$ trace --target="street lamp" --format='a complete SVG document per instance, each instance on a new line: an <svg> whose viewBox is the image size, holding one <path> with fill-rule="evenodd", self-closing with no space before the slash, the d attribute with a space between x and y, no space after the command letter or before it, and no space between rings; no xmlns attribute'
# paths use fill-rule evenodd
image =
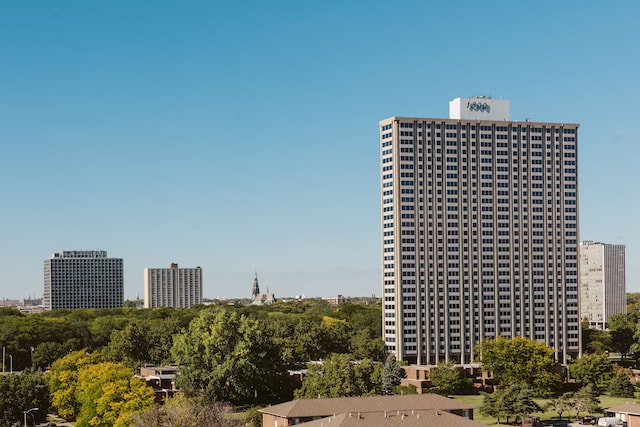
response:
<svg viewBox="0 0 640 427"><path fill-rule="evenodd" d="M32 411L36 411L40 409L38 407L34 407L36 408L33 408L23 411L24 417L24 427L27 427L27 414Z"/></svg>

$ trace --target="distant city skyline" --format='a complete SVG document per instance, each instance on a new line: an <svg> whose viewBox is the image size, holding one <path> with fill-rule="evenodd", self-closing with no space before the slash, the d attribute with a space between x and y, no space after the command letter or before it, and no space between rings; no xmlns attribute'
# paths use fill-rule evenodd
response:
<svg viewBox="0 0 640 427"><path fill-rule="evenodd" d="M0 298L40 297L43 292L42 259L63 250L106 250L124 260L124 298L143 297L144 268L173 263L202 266L204 298L249 298L256 269L261 283L278 297L302 294L312 297L381 295L378 121L395 114L410 117L446 117L450 99L482 95L511 100L511 119L580 123L580 239L626 245L627 292L640 292L640 232L635 219L640 198L635 173L640 152L637 70L635 19L640 7L636 2L592 3L543 1L530 4L463 2L435 4L405 1L390 9L387 2L272 2L226 3L150 1L92 3L73 0L62 2L31 1L0 4L1 95L0 100L0 201Z"/></svg>

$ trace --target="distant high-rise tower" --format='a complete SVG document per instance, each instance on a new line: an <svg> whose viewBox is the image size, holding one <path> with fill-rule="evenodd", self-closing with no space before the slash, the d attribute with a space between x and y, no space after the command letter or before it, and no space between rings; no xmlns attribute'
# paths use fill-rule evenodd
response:
<svg viewBox="0 0 640 427"><path fill-rule="evenodd" d="M471 363L478 344L485 338L523 336L545 343L555 350L558 362L581 354L578 296L578 255L577 124L509 121L509 101L476 97L455 99L450 104L450 118L391 117L380 122L381 177L383 332L386 350L407 363L434 364L440 361Z"/></svg>
<svg viewBox="0 0 640 427"><path fill-rule="evenodd" d="M87 308L114 308L123 306L123 258L107 258L107 251L96 251L64 251L53 254L51 258L44 261L44 292L43 303L46 310L62 308L68 309Z"/></svg>
<svg viewBox="0 0 640 427"><path fill-rule="evenodd" d="M625 250L625 246L588 241L581 241L580 246L580 276L581 318L587 320L591 329L607 329L609 319L613 314L626 313Z"/></svg>
<svg viewBox="0 0 640 427"><path fill-rule="evenodd" d="M171 263L169 268L148 268L144 269L144 308L164 307L189 308L198 304L202 304L202 267L190 268L178 268L178 263Z"/></svg>

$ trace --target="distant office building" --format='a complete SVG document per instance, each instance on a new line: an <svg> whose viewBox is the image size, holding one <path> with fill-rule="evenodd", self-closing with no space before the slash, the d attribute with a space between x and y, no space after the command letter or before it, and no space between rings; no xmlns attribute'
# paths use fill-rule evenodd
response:
<svg viewBox="0 0 640 427"><path fill-rule="evenodd" d="M193 268L178 268L178 264L172 262L168 268L148 268L144 269L144 308L164 307L189 308L198 304L202 304L202 269L200 266Z"/></svg>
<svg viewBox="0 0 640 427"><path fill-rule="evenodd" d="M51 258L44 261L44 289L43 304L46 310L63 308L67 309L90 308L112 308L123 307L123 258L107 258L107 251L94 250L96 251L64 251L53 254Z"/></svg>
<svg viewBox="0 0 640 427"><path fill-rule="evenodd" d="M349 298L342 296L344 295L339 294L338 295L333 297L323 298L323 300L332 305L339 305L344 303L349 302Z"/></svg>
<svg viewBox="0 0 640 427"><path fill-rule="evenodd" d="M257 272L256 271L254 278L252 289L252 300L251 305L270 305L276 302L275 294L269 292L267 287L267 293L265 294L260 293L260 290L258 281Z"/></svg>
<svg viewBox="0 0 640 427"><path fill-rule="evenodd" d="M557 360L562 362L581 353L578 287L578 221L577 124L509 120L509 101L482 97L451 100L449 118L394 117L379 121L380 141L383 334L386 350L409 364L435 364L441 360L464 364L472 362L479 343L485 338L506 337L526 337L546 344L554 350Z"/></svg>
<svg viewBox="0 0 640 427"><path fill-rule="evenodd" d="M608 244L590 241L580 241L580 275L581 319L588 321L590 329L607 329L610 316L620 313L626 313L625 249L625 245Z"/></svg>

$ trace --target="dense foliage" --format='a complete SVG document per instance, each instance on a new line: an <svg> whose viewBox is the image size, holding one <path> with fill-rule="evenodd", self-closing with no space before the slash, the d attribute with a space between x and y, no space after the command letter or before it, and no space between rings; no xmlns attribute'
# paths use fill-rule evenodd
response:
<svg viewBox="0 0 640 427"><path fill-rule="evenodd" d="M98 352L91 353L81 350L70 354L54 362L45 377L52 400L52 406L59 415L67 419L76 419L78 427L89 427L126 426L131 415L152 405L154 401L154 392L144 381L134 376L133 371L120 363L101 362Z"/></svg>
<svg viewBox="0 0 640 427"><path fill-rule="evenodd" d="M307 372L300 388L295 391L295 398L341 397L360 396L379 393L381 388L381 364L375 364L369 359L364 359L360 361L354 361L353 356L349 354L332 354L324 361L309 364Z"/></svg>
<svg viewBox="0 0 640 427"><path fill-rule="evenodd" d="M258 321L230 310L223 310L216 313L212 311L202 311L200 316L192 321L188 329L183 333L176 335L172 352L174 359L181 367L177 380L178 385L190 396L201 396L207 402L221 401L236 404L255 403L260 398L269 401L279 397L277 387L288 382L287 368L280 354L280 350L269 328L260 325Z"/></svg>
<svg viewBox="0 0 640 427"><path fill-rule="evenodd" d="M640 320L640 312L635 311L630 313L621 313L610 316L608 323L609 325L610 347L613 352L621 354L623 359L632 350L635 340L635 334L638 328L638 320Z"/></svg>
<svg viewBox="0 0 640 427"><path fill-rule="evenodd" d="M591 385L594 389L598 389L604 386L611 376L613 368L613 364L607 354L587 354L573 362L569 367L569 373L572 378L585 385Z"/></svg>
<svg viewBox="0 0 640 427"><path fill-rule="evenodd" d="M45 377L35 372L1 378L8 383L0 388L0 401L12 403L0 408L2 420L16 420L15 407L28 407L29 403L15 402L1 393L7 390L30 390L32 394L16 391L10 396L25 399L42 392L48 401L32 407L49 407L48 398L56 412L67 419L76 419L79 425L124 425L136 411L136 422L146 419L189 419L185 414L191 412L196 416L219 416L223 409L198 415L199 405L214 402L227 402L237 405L278 403L295 398L353 396L385 392L414 393L416 388L399 386L404 371L393 357L383 358L381 305L353 304L330 305L320 300L305 300L265 306L223 305L201 306L190 309L137 309L132 307L110 310L56 310L46 313L25 315L14 309L0 309L0 343L13 360L13 368L17 371L32 367L49 370ZM568 377L588 387L558 396L551 404L559 415L590 412L597 407L597 392L604 389L617 396L631 396L633 390L628 371L617 370L607 352L617 351L627 359L637 359L640 347L639 302L629 313L612 317L610 331L583 330L585 355L568 366ZM487 402L485 410L502 417L522 416L532 409L525 404L530 396L549 397L561 380L552 350L543 344L523 338L499 338L481 343L478 355L484 369L491 371L501 384ZM177 382L188 395L162 411L142 410L150 404L153 391L131 375L142 364L180 363L182 368ZM441 363L430 372L432 391L445 395L463 392L469 384L451 363ZM290 381L287 370L308 369L302 383ZM42 420L44 411L30 413L33 420ZM513 395L523 404L514 407ZM18 379L28 382L29 386L21 386Z"/></svg>
<svg viewBox="0 0 640 427"><path fill-rule="evenodd" d="M527 386L520 384L513 384L506 387L499 388L490 394L484 394L482 406L481 405L480 410L483 414L497 418L499 423L502 418L509 424L509 419L518 417L522 419L533 413L541 410L540 406L533 400L533 393Z"/></svg>
<svg viewBox="0 0 640 427"><path fill-rule="evenodd" d="M41 422L45 420L47 411L49 407L49 395L46 383L41 372L32 372L28 371L21 374L16 374L0 375L0 425L13 425L18 421L22 422L24 416L22 411L34 408L39 408L28 413L29 422Z"/></svg>
<svg viewBox="0 0 640 427"><path fill-rule="evenodd" d="M398 364L394 355L389 355L386 360L383 367L381 374L382 390L386 393L391 393L395 387L399 386L401 382L401 379L405 376L405 372Z"/></svg>
<svg viewBox="0 0 640 427"><path fill-rule="evenodd" d="M137 353L129 354L119 347L118 334L112 337L114 332L131 328L130 324L143 326L148 337L158 338L142 344L149 346L149 355L143 354L141 362L150 363L167 359L172 344L167 345L166 340L171 340L171 333L186 326L197 314L199 309L172 309L164 308L145 310L126 308L107 310L82 309L74 310L55 310L47 312L27 315L14 309L0 308L0 345L4 347L7 354L12 356L14 370L19 371L29 367L39 368L45 370L57 359L71 352L86 349L90 352L108 347L113 339L109 353L116 360L125 362L127 358L135 360ZM134 336L130 331L125 331L125 340Z"/></svg>
<svg viewBox="0 0 640 427"><path fill-rule="evenodd" d="M431 370L430 377L432 385L432 392L445 396L456 394L467 394L473 387L470 381L463 377L461 370L452 362L439 362L436 367Z"/></svg>
<svg viewBox="0 0 640 427"><path fill-rule="evenodd" d="M500 337L483 341L480 346L480 359L483 370L492 372L502 385L520 384L529 388L536 396L547 397L551 395L553 390L561 381L560 375L556 371L553 350L543 343L520 337L512 338Z"/></svg>
<svg viewBox="0 0 640 427"><path fill-rule="evenodd" d="M76 427L128 427L131 416L136 412L154 406L154 392L144 381L133 376L133 372L123 365L110 362L103 362L84 367L78 372L77 391L77 399L80 404L80 410L76 419Z"/></svg>
<svg viewBox="0 0 640 427"><path fill-rule="evenodd" d="M89 353L82 350L70 353L66 356L55 361L52 365L45 378L49 388L53 407L60 416L66 419L74 419L80 413L81 405L77 397L78 378L80 370L99 362L99 358L97 353Z"/></svg>
<svg viewBox="0 0 640 427"><path fill-rule="evenodd" d="M561 420L563 414L573 415L577 419L580 414L595 413L601 412L602 410L599 406L600 400L599 402L598 394L595 390L593 384L589 384L574 392L566 392L551 401L550 408L554 410L558 414Z"/></svg>
<svg viewBox="0 0 640 427"><path fill-rule="evenodd" d="M239 422L229 419L227 415L232 411L228 405L219 403L205 403L197 399L188 399L183 395L179 395L174 398L168 400L164 405L160 406L155 405L147 409L134 414L131 420L131 427L146 427L150 426L159 427L182 427L205 426L230 427L241 425Z"/></svg>
<svg viewBox="0 0 640 427"><path fill-rule="evenodd" d="M326 359L334 354L347 355L369 367L383 358L380 305L347 303L335 307L321 300L304 300L259 307L254 306L217 304L186 309L159 308L155 309L138 309L129 305L119 309L105 310L60 310L26 315L14 309L0 308L0 344L4 348L15 372L32 367L47 370L45 391L53 409L65 419L77 419L79 426L91 420L106 419L110 423L121 423L112 414L128 406L118 403L122 395L146 391L137 389L140 382L124 382L124 376L130 380L134 369L147 364L182 363L183 367L178 382L195 395L202 395L207 400L219 400L238 404L275 403L293 398L293 389L301 384L290 381L286 370L304 368L309 361ZM119 383L116 388L104 388L97 378L88 389L81 384L88 371L99 377L104 372L92 370L99 366L112 374L103 374ZM380 383L379 370L373 370L378 377L366 378L367 382ZM33 412L30 417L43 417L40 413ZM200 346L209 350L203 353Z"/></svg>
<svg viewBox="0 0 640 427"><path fill-rule="evenodd" d="M616 397L633 398L635 395L635 389L634 385L630 382L631 373L630 369L618 368L614 370L614 374L609 382L607 390L611 396Z"/></svg>

